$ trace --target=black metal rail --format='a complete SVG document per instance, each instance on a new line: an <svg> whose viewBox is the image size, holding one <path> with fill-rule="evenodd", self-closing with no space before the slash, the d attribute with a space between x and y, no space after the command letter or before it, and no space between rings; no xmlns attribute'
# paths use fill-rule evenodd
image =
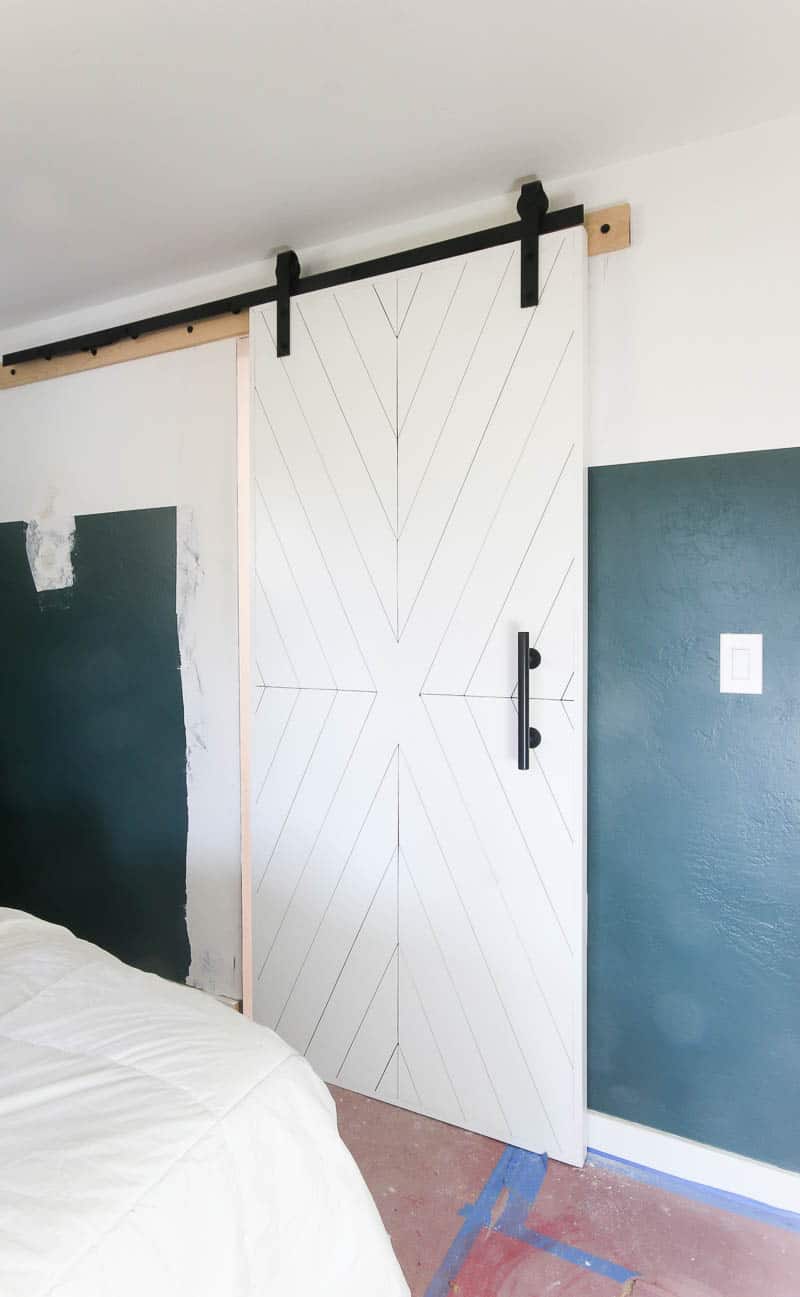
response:
<svg viewBox="0 0 800 1297"><path fill-rule="evenodd" d="M530 256L531 243L538 244L538 236L582 225L584 218L583 206L579 205L552 212L545 211L547 200L539 182L524 186L518 207L523 219L500 226L451 238L312 275L282 274L283 295L297 296L480 251L492 247L520 241L529 252L528 261L523 260L521 306L534 305L538 299L538 256ZM137 321L8 353L1 359L4 367L84 352L94 354L103 347L177 326L186 326L189 330L198 322L228 314L238 314L279 299L278 283L266 287L150 317ZM287 261L283 261L280 270L295 268Z"/></svg>

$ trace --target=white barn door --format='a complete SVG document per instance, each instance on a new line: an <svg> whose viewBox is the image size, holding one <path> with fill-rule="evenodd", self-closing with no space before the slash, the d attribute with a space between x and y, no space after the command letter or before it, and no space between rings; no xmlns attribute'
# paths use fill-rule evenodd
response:
<svg viewBox="0 0 800 1297"><path fill-rule="evenodd" d="M511 245L292 299L292 353L276 359L274 305L251 317L255 496L254 653L256 686L253 780L253 1014L303 1052L326 1080L563 1160L582 1161L584 1150L584 618L583 365L584 231L578 228L541 239L541 305L525 311L519 305L519 246ZM543 735L528 772L517 769L517 631L527 629L543 660L531 677L531 722Z"/></svg>

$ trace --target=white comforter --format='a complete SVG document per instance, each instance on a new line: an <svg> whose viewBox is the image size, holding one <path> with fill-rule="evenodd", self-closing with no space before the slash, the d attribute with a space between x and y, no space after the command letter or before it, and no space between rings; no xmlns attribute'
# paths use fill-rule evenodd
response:
<svg viewBox="0 0 800 1297"><path fill-rule="evenodd" d="M0 1294L4 1297L406 1297L408 1292L374 1205L355 1165L338 1137L332 1100L309 1066L274 1034L250 1023L205 995L137 971L59 928L9 909L0 909Z"/></svg>

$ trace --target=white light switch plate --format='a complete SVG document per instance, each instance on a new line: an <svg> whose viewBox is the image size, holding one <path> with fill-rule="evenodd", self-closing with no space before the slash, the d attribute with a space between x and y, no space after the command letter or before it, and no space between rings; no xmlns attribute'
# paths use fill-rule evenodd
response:
<svg viewBox="0 0 800 1297"><path fill-rule="evenodd" d="M762 652L763 636L759 634L741 634L721 633L720 638L720 692L732 693L761 694L763 669L762 664Z"/></svg>

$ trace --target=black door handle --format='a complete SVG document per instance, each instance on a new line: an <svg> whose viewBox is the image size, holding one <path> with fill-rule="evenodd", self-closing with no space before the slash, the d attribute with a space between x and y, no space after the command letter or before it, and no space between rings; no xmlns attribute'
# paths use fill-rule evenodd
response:
<svg viewBox="0 0 800 1297"><path fill-rule="evenodd" d="M530 749L538 747L541 741L541 733L529 725L530 699L530 671L541 664L541 656L538 650L529 646L529 633L521 631L518 634L518 769L527 770L530 764Z"/></svg>

